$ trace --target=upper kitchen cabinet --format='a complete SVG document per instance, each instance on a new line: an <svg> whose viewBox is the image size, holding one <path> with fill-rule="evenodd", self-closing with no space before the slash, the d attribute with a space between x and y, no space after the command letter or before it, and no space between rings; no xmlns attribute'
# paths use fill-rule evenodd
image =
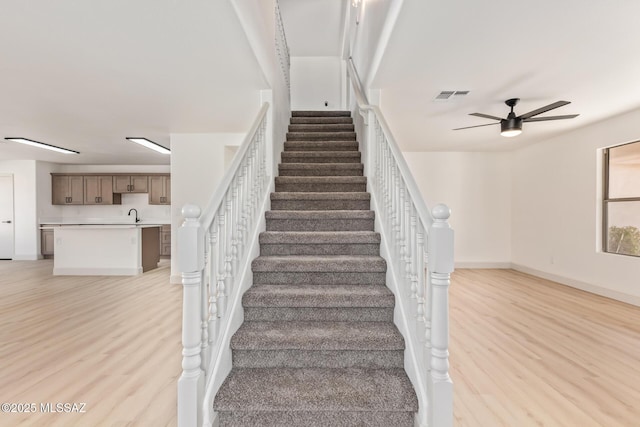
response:
<svg viewBox="0 0 640 427"><path fill-rule="evenodd" d="M52 175L52 204L57 205L80 205L84 204L84 183L83 176L63 175Z"/></svg>
<svg viewBox="0 0 640 427"><path fill-rule="evenodd" d="M149 192L149 183L148 185L149 177L146 175L114 175L113 178L113 193L145 193Z"/></svg>
<svg viewBox="0 0 640 427"><path fill-rule="evenodd" d="M149 204L156 205L171 205L171 192L170 185L171 179L169 175L158 175L154 176L149 176Z"/></svg>
<svg viewBox="0 0 640 427"><path fill-rule="evenodd" d="M121 194L114 194L113 187L113 177L111 176L97 175L99 176L84 176L84 204L89 205L102 205L121 204Z"/></svg>

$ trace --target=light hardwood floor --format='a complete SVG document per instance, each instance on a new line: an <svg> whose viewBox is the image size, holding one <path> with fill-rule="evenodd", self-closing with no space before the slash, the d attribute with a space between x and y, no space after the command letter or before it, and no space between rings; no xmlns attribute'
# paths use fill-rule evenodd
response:
<svg viewBox="0 0 640 427"><path fill-rule="evenodd" d="M456 426L490 427L497 426L640 426L640 309L509 270L459 270L454 274L451 292L451 372L454 383ZM176 382L180 372L181 286L170 285L168 265L134 278L93 277L51 277L52 261L22 262L0 261L0 402L30 403L85 402L85 414L46 413L28 414L0 413L0 426L174 426L176 422Z"/></svg>

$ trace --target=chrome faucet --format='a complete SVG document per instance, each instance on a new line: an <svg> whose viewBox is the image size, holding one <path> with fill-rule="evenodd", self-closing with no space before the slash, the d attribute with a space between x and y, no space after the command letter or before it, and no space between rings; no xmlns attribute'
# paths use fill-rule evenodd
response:
<svg viewBox="0 0 640 427"><path fill-rule="evenodd" d="M129 210L128 215L129 216L131 216L131 212L134 211L135 211L135 222L137 223L141 221L138 217L138 213L137 209L133 208Z"/></svg>

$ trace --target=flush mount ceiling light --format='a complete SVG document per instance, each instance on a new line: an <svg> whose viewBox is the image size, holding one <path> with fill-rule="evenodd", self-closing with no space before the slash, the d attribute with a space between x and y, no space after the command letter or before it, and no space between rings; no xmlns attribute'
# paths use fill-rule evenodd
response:
<svg viewBox="0 0 640 427"><path fill-rule="evenodd" d="M81 154L77 151L71 150L40 142L20 137L7 137L4 139L15 142L49 150L65 154Z"/></svg>
<svg viewBox="0 0 640 427"><path fill-rule="evenodd" d="M156 151L163 154L171 154L170 150L146 138L138 137L126 137L126 139L130 141L141 145L145 147Z"/></svg>
<svg viewBox="0 0 640 427"><path fill-rule="evenodd" d="M522 126L524 122L535 122L570 119L577 117L579 114L564 115L558 116L534 117L551 110L561 107L571 103L568 101L558 101L516 117L513 110L519 101L519 98L512 98L505 101L505 104L510 107L510 112L506 118L502 118L481 113L470 113L470 115L495 120L498 122L481 125L472 126L454 129L458 130L486 126L492 125L500 123L501 127L501 135L507 137L513 137L522 133Z"/></svg>

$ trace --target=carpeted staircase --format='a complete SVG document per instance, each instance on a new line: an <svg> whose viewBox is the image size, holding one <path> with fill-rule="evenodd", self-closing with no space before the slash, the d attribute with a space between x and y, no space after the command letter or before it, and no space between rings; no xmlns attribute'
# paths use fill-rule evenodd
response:
<svg viewBox="0 0 640 427"><path fill-rule="evenodd" d="M260 235L260 256L252 262L253 285L243 296L244 322L232 338L233 369L221 387L213 404L223 426L413 426L414 412L418 410L416 395L404 369L404 339L393 323L394 295L385 285L386 263L380 256L380 235L374 232L374 212L370 210L370 201L350 112L332 111L319 112L293 111L274 192L271 196L271 211L266 212L266 231Z"/></svg>

